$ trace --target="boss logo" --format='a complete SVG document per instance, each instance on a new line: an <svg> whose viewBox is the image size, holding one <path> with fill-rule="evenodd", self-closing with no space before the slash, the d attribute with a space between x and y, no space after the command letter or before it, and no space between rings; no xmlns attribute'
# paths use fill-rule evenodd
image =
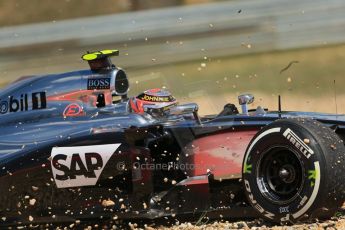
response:
<svg viewBox="0 0 345 230"><path fill-rule="evenodd" d="M104 145L83 146L67 147L53 147L51 155L52 158L51 163L53 176L56 184L58 188L78 187L83 186L92 186L96 184L104 168L111 157L120 145L121 144L108 144Z"/></svg>
<svg viewBox="0 0 345 230"><path fill-rule="evenodd" d="M88 79L88 84L87 86L88 90L101 89L110 89L110 78L97 78L93 79Z"/></svg>
<svg viewBox="0 0 345 230"><path fill-rule="evenodd" d="M10 113L14 112L23 111L33 110L44 109L47 107L46 94L45 92L35 92L30 95L31 99L28 94L21 94L20 97L16 97L10 96L9 95L8 100L0 100L0 113L3 114L10 112ZM31 101L31 104L28 103Z"/></svg>

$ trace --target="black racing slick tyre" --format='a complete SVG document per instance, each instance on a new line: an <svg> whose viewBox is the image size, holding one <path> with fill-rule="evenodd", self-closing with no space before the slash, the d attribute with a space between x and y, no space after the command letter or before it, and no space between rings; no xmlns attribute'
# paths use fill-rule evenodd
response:
<svg viewBox="0 0 345 230"><path fill-rule="evenodd" d="M270 124L257 133L249 144L244 157L242 174L245 192L249 203L260 213L261 217L277 223L294 223L300 220L331 217L344 202L345 154L344 143L334 131L319 122L309 119L281 119Z"/></svg>

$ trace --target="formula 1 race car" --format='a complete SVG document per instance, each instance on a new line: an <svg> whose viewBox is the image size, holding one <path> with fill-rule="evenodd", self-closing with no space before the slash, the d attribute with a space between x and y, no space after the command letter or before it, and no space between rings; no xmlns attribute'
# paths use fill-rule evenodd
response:
<svg viewBox="0 0 345 230"><path fill-rule="evenodd" d="M239 95L239 103L243 109L240 113L234 104L227 104L219 114L200 117L196 103L177 105L176 99L163 90L158 89L147 91L135 98L128 98L129 82L125 71L112 64L110 57L118 54L118 50L104 50L83 55L83 59L89 62L90 70L86 70L41 76L25 77L14 82L0 91L0 226L23 225L34 223L70 222L93 219L116 220L150 219L188 215L196 216L241 218L258 216L276 223L290 223L316 218L330 218L345 201L345 149L343 141L345 137L345 116L303 112L271 111L259 107L255 110L248 110L248 106L255 98L249 94Z"/></svg>

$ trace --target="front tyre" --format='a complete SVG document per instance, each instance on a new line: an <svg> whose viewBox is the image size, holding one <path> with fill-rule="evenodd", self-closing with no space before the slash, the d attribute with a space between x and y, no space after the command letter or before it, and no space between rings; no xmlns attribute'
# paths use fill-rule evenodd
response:
<svg viewBox="0 0 345 230"><path fill-rule="evenodd" d="M344 203L345 149L343 141L331 129L316 121L308 119L282 119L272 123L257 133L249 144L244 157L242 176L246 195L250 204L265 218L276 223L293 223L301 219L319 218L330 217Z"/></svg>

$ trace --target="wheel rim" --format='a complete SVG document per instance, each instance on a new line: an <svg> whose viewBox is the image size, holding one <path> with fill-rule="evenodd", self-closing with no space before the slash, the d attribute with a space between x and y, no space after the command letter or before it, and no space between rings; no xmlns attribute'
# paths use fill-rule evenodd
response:
<svg viewBox="0 0 345 230"><path fill-rule="evenodd" d="M258 164L257 171L258 178L257 179L258 187L262 195L269 200L274 203L280 204L280 205L288 203L292 200L296 198L301 190L304 180L304 172L302 163L295 152L295 151L287 147L275 147L270 149L270 150L263 154Z"/></svg>

